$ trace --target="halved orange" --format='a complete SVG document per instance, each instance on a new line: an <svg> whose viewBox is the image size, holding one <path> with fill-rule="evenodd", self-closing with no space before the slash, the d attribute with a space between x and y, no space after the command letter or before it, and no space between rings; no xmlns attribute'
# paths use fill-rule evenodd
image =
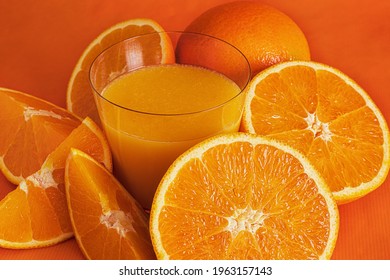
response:
<svg viewBox="0 0 390 280"><path fill-rule="evenodd" d="M24 248L41 247L55 244L71 237L73 233L67 209L64 182L64 171L66 159L69 152L72 147L80 149L91 155L99 161L105 164L108 169L112 170L111 154L103 134L97 125L87 117L77 128L72 131L69 135L47 158L39 170L22 181L17 188L6 195L0 202L0 247L11 248Z"/></svg>
<svg viewBox="0 0 390 280"><path fill-rule="evenodd" d="M314 62L293 61L283 63L270 67L253 78L248 87L244 110L243 125L244 131L269 137L292 146L308 157L309 161L318 169L331 189L338 203L346 203L362 197L380 186L388 174L390 165L390 142L388 126L385 119L376 105L366 92L353 80L338 70L326 65Z"/></svg>
<svg viewBox="0 0 390 280"><path fill-rule="evenodd" d="M82 122L76 116L62 108L36 97L14 90L4 88L0 88L0 104L1 108L0 113L0 168L8 180L17 185L28 176L39 170L46 157Z"/></svg>
<svg viewBox="0 0 390 280"><path fill-rule="evenodd" d="M99 163L87 154L76 149L72 149L66 162L65 179L67 203L76 239L86 258L91 259L156 259L150 239L147 215L139 204L110 173Z"/></svg>
<svg viewBox="0 0 390 280"><path fill-rule="evenodd" d="M91 42L80 57L73 71L68 84L67 93L67 109L70 111L83 118L88 116L94 120L97 124L100 124L100 120L94 100L93 92L89 82L89 69L94 59L105 49L127 38L139 35L164 31L162 27L152 19L142 18L128 20L117 24L107 29ZM168 37L163 34L156 33L156 40L146 42L149 44L155 44L161 47L161 62L174 62L174 56L172 48ZM143 58L147 60L147 56Z"/></svg>
<svg viewBox="0 0 390 280"><path fill-rule="evenodd" d="M337 239L339 223L338 209L330 190L319 174L304 157L294 149L271 140L250 134L234 133L213 137L195 146L180 156L169 169L163 178L156 192L151 210L150 228L153 245L158 259L329 259L332 253Z"/></svg>

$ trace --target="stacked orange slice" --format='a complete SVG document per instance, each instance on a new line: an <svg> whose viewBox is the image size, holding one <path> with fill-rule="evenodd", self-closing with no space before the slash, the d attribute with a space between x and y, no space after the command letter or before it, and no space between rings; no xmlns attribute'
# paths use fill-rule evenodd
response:
<svg viewBox="0 0 390 280"><path fill-rule="evenodd" d="M82 150L101 162L111 171L112 166L111 155L105 137L100 129L91 119L87 118L82 122L70 113L54 105L27 94L11 90L4 89L0 90L0 102L5 105L0 114L0 122L3 126L0 137L0 143L2 154L2 171L13 182L18 184L17 188L6 195L0 202L0 246L8 248L28 248L45 246L57 243L71 237L73 233L67 209L64 182L64 174L65 162L70 149L74 147Z"/></svg>
<svg viewBox="0 0 390 280"><path fill-rule="evenodd" d="M245 131L268 137L292 146L308 157L313 166L320 172L331 189L338 203L346 203L362 197L379 187L385 179L389 171L390 165L390 141L389 130L385 119L376 105L366 92L353 80L338 70L326 65L314 62L293 61L279 64L271 67L254 77L247 90L247 97L244 110L243 127Z"/></svg>

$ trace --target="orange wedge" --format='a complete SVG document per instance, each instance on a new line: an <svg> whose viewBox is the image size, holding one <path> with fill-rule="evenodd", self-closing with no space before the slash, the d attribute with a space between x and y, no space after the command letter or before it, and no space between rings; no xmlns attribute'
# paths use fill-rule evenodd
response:
<svg viewBox="0 0 390 280"><path fill-rule="evenodd" d="M89 154L105 165L108 169L112 169L111 155L106 141L101 131L93 121L87 118L75 129L68 136L47 158L39 170L22 181L17 188L9 193L0 202L0 247L11 248L26 248L41 247L55 244L71 237L73 234L66 203L64 180L64 169L67 156L71 148L74 147L82 150Z"/></svg>
<svg viewBox="0 0 390 280"><path fill-rule="evenodd" d="M337 205L332 196L331 192L321 177L304 156L290 147L255 135L240 133L234 133L213 137L195 146L180 156L167 171L156 192L151 210L150 228L153 245L158 259L329 259L334 249L338 233L339 221Z"/></svg>
<svg viewBox="0 0 390 280"><path fill-rule="evenodd" d="M165 31L160 25L151 19L142 18L140 19L131 19L127 21L119 23L109 28L100 34L97 38L93 40L85 50L79 59L73 71L68 85L67 94L67 109L70 111L83 118L89 116L99 125L100 121L98 114L89 80L89 69L94 59L105 49L127 38L143 34ZM168 37L163 34L156 34L156 40L146 42L149 44L156 44L161 47L161 62L174 62L174 56L172 48ZM148 60L146 52L145 54L144 60Z"/></svg>
<svg viewBox="0 0 390 280"><path fill-rule="evenodd" d="M14 90L4 88L0 88L0 162L0 168L8 180L16 185L23 181L26 177L39 170L46 158L81 122L78 118L71 113L55 105L33 96Z"/></svg>
<svg viewBox="0 0 390 280"><path fill-rule="evenodd" d="M247 96L244 109L243 126L244 131L269 137L292 146L308 157L313 166L318 169L331 189L339 204L349 202L364 196L380 186L388 174L390 165L390 141L387 123L380 111L366 92L353 80L338 70L326 65L314 62L293 61L284 63L271 67L254 77L247 89Z"/></svg>
<svg viewBox="0 0 390 280"><path fill-rule="evenodd" d="M87 259L156 259L149 235L148 220L147 216L143 209L115 178L103 166L90 156L76 149L72 149L66 163L65 176L67 201L71 220L77 242Z"/></svg>

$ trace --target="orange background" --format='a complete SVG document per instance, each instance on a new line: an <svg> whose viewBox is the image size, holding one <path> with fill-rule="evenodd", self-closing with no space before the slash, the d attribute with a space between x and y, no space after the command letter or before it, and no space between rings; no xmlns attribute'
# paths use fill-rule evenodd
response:
<svg viewBox="0 0 390 280"><path fill-rule="evenodd" d="M159 1L145 0L140 1L122 0L28 0L18 1L0 0L0 86L27 92L50 101L61 106L65 106L65 94L68 80L75 64L84 49L98 34L111 25L124 20L137 17L148 17L156 20L167 30L183 30L192 19L208 8L227 1L219 0L163 0ZM289 15L302 29L308 40L313 60L328 64L341 70L360 84L370 95L390 124L390 101L389 97L390 81L390 0L352 0L348 1L332 0L296 0L292 1L280 0L264 0L260 2L272 5ZM362 199L340 207L340 233L332 259L390 259L390 177L382 186ZM0 259L84 259L75 241L72 239L58 245L42 249L24 250L14 250L0 249ZM0 175L0 199L14 187Z"/></svg>

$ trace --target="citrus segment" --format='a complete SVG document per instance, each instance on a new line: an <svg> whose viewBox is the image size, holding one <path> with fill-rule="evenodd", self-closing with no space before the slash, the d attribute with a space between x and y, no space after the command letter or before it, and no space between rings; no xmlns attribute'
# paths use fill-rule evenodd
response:
<svg viewBox="0 0 390 280"><path fill-rule="evenodd" d="M244 131L269 137L287 144L297 149L308 157L309 161L318 169L331 189L338 203L345 203L363 196L380 186L388 174L390 158L389 133L386 121L378 108L365 91L346 75L329 66L314 62L293 61L281 63L261 72L252 80L247 89L247 96L244 109L243 126Z"/></svg>
<svg viewBox="0 0 390 280"><path fill-rule="evenodd" d="M240 133L235 133L213 137L195 146L178 158L169 169L157 189L151 212L150 228L154 249L159 259L330 259L337 237L339 220L337 206L329 189L321 177L303 156L292 148L258 136Z"/></svg>
<svg viewBox="0 0 390 280"><path fill-rule="evenodd" d="M77 241L84 255L89 259L155 259L153 248L151 244L148 227L147 217L143 209L108 171L104 167L91 157L84 153L76 149L72 149L66 163L66 193L70 216Z"/></svg>
<svg viewBox="0 0 390 280"><path fill-rule="evenodd" d="M55 105L33 96L14 90L4 88L0 88L0 102L1 106L0 115L0 168L8 180L17 185L28 176L39 170L46 158L71 132L75 128L82 122L79 119L69 112Z"/></svg>
<svg viewBox="0 0 390 280"><path fill-rule="evenodd" d="M74 147L81 149L93 156L99 161L105 164L108 169L112 168L110 152L106 141L101 131L88 117L78 127L74 129L64 141L49 155L39 170L22 181L17 188L9 193L0 202L0 247L11 248L27 248L48 246L70 238L73 234L66 203L64 180L64 174L65 162L70 149Z"/></svg>
<svg viewBox="0 0 390 280"><path fill-rule="evenodd" d="M310 52L308 44L304 34L298 25L287 15L275 8L258 2L248 1L235 1L228 3L224 3L207 10L196 18L186 27L185 31L192 32L201 33L217 37L230 43L240 49L248 59L252 70L253 75L272 65L283 61L296 60L310 60ZM224 63L234 65L235 60L231 61L229 56L216 58L222 60ZM193 40L187 44L190 44L203 48L202 42L197 42ZM207 46L212 48L211 43ZM215 59L214 56L209 59Z"/></svg>
<svg viewBox="0 0 390 280"><path fill-rule="evenodd" d="M102 51L120 41L138 35L156 32L162 32L163 28L153 20L144 18L146 19L131 19L127 21L119 23L107 29L91 42L80 57L73 71L68 84L67 93L67 109L70 111L83 118L89 116L98 124L100 124L100 120L94 100L93 92L89 82L89 69L93 61ZM168 37L163 34L157 33L153 40L142 42L145 44L151 44L161 46L161 62L166 63L174 61L174 54ZM144 60L148 60L147 54L145 54Z"/></svg>

